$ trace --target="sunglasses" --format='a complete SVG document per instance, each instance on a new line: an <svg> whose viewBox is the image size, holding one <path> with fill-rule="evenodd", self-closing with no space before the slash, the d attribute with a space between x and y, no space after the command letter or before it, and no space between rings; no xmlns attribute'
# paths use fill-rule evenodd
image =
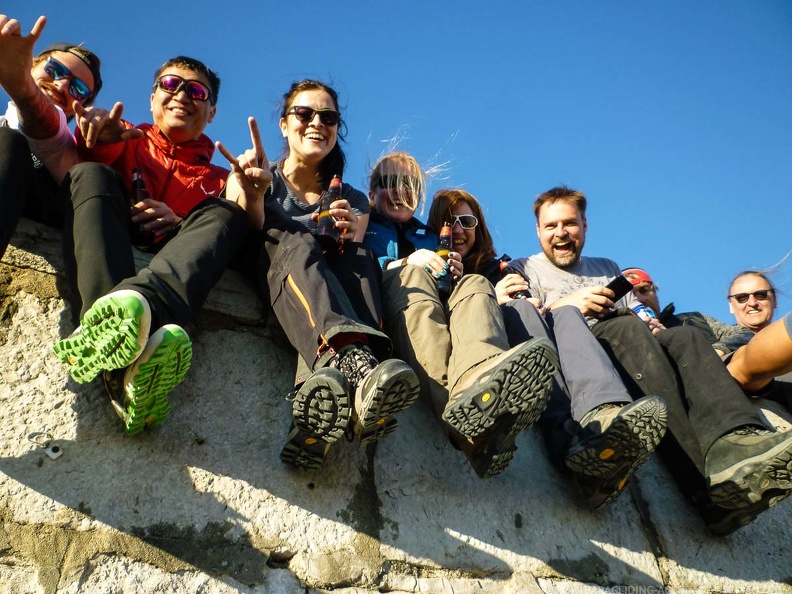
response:
<svg viewBox="0 0 792 594"><path fill-rule="evenodd" d="M641 295L644 295L656 291L657 285L651 284L647 286L634 286L633 291Z"/></svg>
<svg viewBox="0 0 792 594"><path fill-rule="evenodd" d="M43 68L46 74L54 80L70 79L68 90L70 95L76 100L81 101L88 99L93 93L86 83L73 75L67 67L52 57L49 57Z"/></svg>
<svg viewBox="0 0 792 594"><path fill-rule="evenodd" d="M745 304L752 295L755 299L759 301L763 301L768 300L769 294L773 292L773 289L769 289L765 290L761 290L750 293L740 293L727 296L733 298L740 304Z"/></svg>
<svg viewBox="0 0 792 594"><path fill-rule="evenodd" d="M377 186L386 189L396 189L400 183L403 187L410 188L414 188L418 186L418 179L412 176L386 175L381 175L376 183Z"/></svg>
<svg viewBox="0 0 792 594"><path fill-rule="evenodd" d="M452 228L457 222L462 229L473 229L477 226L478 222L477 218L473 215L467 214L460 215L451 215L452 222L449 224Z"/></svg>
<svg viewBox="0 0 792 594"><path fill-rule="evenodd" d="M191 100L203 102L211 100L211 91L206 85L197 80L188 80L176 75L173 74L160 77L155 86L169 94L176 95L183 87Z"/></svg>
<svg viewBox="0 0 792 594"><path fill-rule="evenodd" d="M326 126L335 126L339 124L340 120L340 112L330 109L324 109L316 110L310 107L304 106L293 106L285 115L293 114L300 122L307 124L311 122L317 113L321 122Z"/></svg>

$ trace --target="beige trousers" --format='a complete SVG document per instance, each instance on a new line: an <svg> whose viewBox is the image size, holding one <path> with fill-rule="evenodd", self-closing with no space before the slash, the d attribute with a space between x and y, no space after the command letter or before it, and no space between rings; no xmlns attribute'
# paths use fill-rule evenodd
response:
<svg viewBox="0 0 792 594"><path fill-rule="evenodd" d="M461 376L480 363L509 349L505 327L492 285L483 276L472 274L464 276L456 283L446 305L440 300L435 280L431 274L419 266L407 265L402 267L385 271L383 277L383 305L386 333L392 338L395 355L411 365L420 380L422 394L430 397L435 415L440 417Z"/></svg>

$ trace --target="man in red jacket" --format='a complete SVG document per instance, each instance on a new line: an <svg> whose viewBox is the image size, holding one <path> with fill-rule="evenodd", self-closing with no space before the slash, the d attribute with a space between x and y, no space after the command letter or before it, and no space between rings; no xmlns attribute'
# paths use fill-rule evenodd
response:
<svg viewBox="0 0 792 594"><path fill-rule="evenodd" d="M215 73L198 60L182 56L167 61L157 70L150 102L155 124L132 125L119 119L120 109L109 111L75 105L78 145L84 162L72 168L63 183L64 200L72 205L64 231L64 259L74 301L81 301L81 324L74 333L56 345L54 350L76 382L88 382L101 374L128 435L161 424L169 411L168 394L186 375L192 354L190 339L181 326L192 320L245 237L248 226L260 228L263 223L263 197L272 177L254 119L249 120L253 147L236 159L218 143L233 172L210 163L215 146L203 132L215 115L220 81ZM130 238L144 235L144 248L156 253L149 266L136 274ZM134 175L138 186L142 181L149 194L129 197ZM228 199L218 198L224 190Z"/></svg>

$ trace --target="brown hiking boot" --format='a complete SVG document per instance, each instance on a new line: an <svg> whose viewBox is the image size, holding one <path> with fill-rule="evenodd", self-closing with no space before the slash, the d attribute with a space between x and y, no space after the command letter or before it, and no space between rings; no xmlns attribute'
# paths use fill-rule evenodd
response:
<svg viewBox="0 0 792 594"><path fill-rule="evenodd" d="M475 438L481 435L503 415L510 414L520 418L525 428L537 421L547 404L551 390L553 377L558 367L558 356L552 342L545 338L534 338L480 364L467 373L465 379L457 384L442 415L443 420L459 433L468 438Z"/></svg>

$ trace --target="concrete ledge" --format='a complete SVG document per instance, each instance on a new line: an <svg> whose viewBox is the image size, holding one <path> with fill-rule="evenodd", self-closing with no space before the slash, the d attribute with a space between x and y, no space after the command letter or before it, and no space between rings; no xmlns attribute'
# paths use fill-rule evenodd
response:
<svg viewBox="0 0 792 594"><path fill-rule="evenodd" d="M419 403L401 415L399 431L364 451L349 442L332 447L324 468L311 474L289 470L277 459L290 422L290 407L283 397L292 385L295 354L260 322L260 307L251 289L232 272L224 276L191 334L195 351L192 370L171 397L172 414L161 428L133 438L126 437L100 386L74 384L52 353L51 345L69 330L67 306L58 294L59 240L57 233L25 222L0 266L0 397L3 422L0 426L0 582L7 591L61 593L116 591L166 593L199 591L209 593L401 592L442 593L715 592L792 593L792 504L784 502L729 538L712 538L659 461L650 460L624 495L601 514L584 511L569 481L550 466L536 431L520 435L518 453L507 471L490 481L480 481L443 437L426 404ZM64 453L54 461L29 436L47 432Z"/></svg>

